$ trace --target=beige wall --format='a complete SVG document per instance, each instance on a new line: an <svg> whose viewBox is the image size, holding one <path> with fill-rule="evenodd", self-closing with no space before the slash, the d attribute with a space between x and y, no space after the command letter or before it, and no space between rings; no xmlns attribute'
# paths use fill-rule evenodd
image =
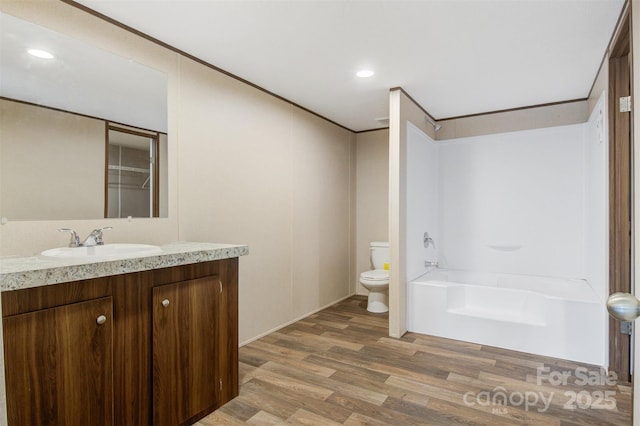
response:
<svg viewBox="0 0 640 426"><path fill-rule="evenodd" d="M240 340L244 341L349 295L351 206L352 190L350 186L352 133L339 128L272 97L187 59L180 62L181 74L190 76L182 80L180 117L179 202L181 239L199 241L208 240L249 244L250 255L240 260Z"/></svg>
<svg viewBox="0 0 640 426"><path fill-rule="evenodd" d="M167 73L169 84L168 162L169 217L165 219L119 219L10 222L0 228L0 255L26 255L66 244L69 238L55 231L60 227L72 227L84 235L97 226L111 225L115 228L105 237L108 242L136 242L160 244L178 240L206 241L249 244L250 254L240 259L240 341L246 341L321 308L351 294L355 266L352 241L355 234L355 135L293 106L105 22L62 2L21 0L0 2L0 10L68 35Z"/></svg>
<svg viewBox="0 0 640 426"><path fill-rule="evenodd" d="M597 103L603 91L608 90L608 64L609 58L608 54L607 54L599 70L588 98L588 107L587 105L588 114L590 115Z"/></svg>
<svg viewBox="0 0 640 426"><path fill-rule="evenodd" d="M437 140L458 138L524 130L573 124L583 123L587 121L593 105L589 110L587 101L574 102L503 112L449 120L444 120L437 122L443 126L436 135ZM597 101L597 96L593 104Z"/></svg>
<svg viewBox="0 0 640 426"><path fill-rule="evenodd" d="M105 120L98 119L18 102L0 99L0 205L0 216L12 221L71 220L94 219L104 217L105 146ZM160 217L168 217L167 136L161 133L159 138L160 160ZM139 194L130 191L137 199Z"/></svg>
<svg viewBox="0 0 640 426"><path fill-rule="evenodd" d="M373 131L356 134L356 228L357 228L355 241L356 251L356 267L357 273L353 283L357 294L367 294L368 290L359 283L359 274L372 268L368 243L375 241L388 241L389 169L389 129Z"/></svg>
<svg viewBox="0 0 640 426"><path fill-rule="evenodd" d="M0 99L0 123L2 123L0 153L0 216L13 220L66 219L98 218L104 216L105 125L103 121L20 103Z"/></svg>

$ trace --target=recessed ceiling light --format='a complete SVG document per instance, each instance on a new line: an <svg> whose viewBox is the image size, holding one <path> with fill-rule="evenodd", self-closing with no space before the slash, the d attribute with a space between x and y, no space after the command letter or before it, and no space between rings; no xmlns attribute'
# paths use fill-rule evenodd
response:
<svg viewBox="0 0 640 426"><path fill-rule="evenodd" d="M356 76L362 78L366 78L370 77L374 75L374 72L371 70L361 70L356 73Z"/></svg>
<svg viewBox="0 0 640 426"><path fill-rule="evenodd" d="M27 52L31 55L39 58L46 59L53 59L54 55L49 52L43 50L35 49L29 49Z"/></svg>

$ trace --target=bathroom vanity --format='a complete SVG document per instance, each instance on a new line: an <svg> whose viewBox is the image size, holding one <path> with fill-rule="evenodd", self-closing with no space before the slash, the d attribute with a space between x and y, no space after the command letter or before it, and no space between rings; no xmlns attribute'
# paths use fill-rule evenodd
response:
<svg viewBox="0 0 640 426"><path fill-rule="evenodd" d="M161 247L161 253L95 262L91 260L49 260L40 258L2 259L0 272L8 424L51 424L164 425L191 424L238 395L238 257L249 253L246 246L193 243L177 243Z"/></svg>

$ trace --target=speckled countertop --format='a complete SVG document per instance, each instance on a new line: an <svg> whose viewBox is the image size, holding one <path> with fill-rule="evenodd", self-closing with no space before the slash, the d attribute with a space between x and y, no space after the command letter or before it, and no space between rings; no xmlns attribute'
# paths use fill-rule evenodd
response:
<svg viewBox="0 0 640 426"><path fill-rule="evenodd" d="M32 287L54 284L148 270L243 256L248 254L248 246L224 244L187 242L178 242L160 246L161 252L143 255L130 255L108 260L67 260L46 258L41 256L23 257L12 257L0 259L0 292Z"/></svg>

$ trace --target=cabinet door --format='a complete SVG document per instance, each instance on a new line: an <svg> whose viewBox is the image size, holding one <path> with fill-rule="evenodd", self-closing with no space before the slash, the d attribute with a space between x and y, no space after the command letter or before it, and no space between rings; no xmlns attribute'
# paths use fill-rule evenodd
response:
<svg viewBox="0 0 640 426"><path fill-rule="evenodd" d="M153 288L152 304L153 326L153 397L154 425L171 425L182 424L197 415L216 409L216 353L217 343L216 316L217 298L220 291L220 281L216 275Z"/></svg>
<svg viewBox="0 0 640 426"><path fill-rule="evenodd" d="M113 425L112 346L112 297L98 299L7 317L3 321L6 388L7 392L7 410L9 425Z"/></svg>

